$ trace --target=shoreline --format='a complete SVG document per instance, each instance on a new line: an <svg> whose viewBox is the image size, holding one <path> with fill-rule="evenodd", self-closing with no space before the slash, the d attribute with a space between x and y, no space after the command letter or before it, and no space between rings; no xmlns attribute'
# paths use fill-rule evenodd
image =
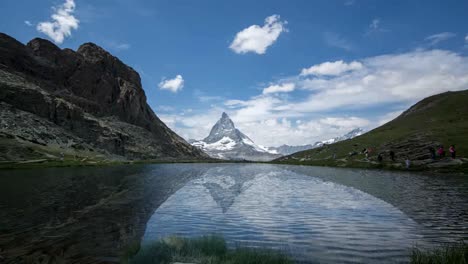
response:
<svg viewBox="0 0 468 264"><path fill-rule="evenodd" d="M297 161L273 161L268 163L275 164L292 165L309 166L328 167L337 168L360 169L378 170L398 172L407 172L416 173L421 172L430 173L435 175L460 174L464 175L468 175L468 162L464 161L460 164L455 164L444 166L427 167L426 164L413 165L408 168L404 167L403 162L400 163L396 162L392 164L384 162L381 163L366 161L351 162L339 163L340 160L334 160L326 159L324 160L309 160L305 162ZM436 164L447 160L439 161L441 160L430 163L431 164ZM396 164L402 165L398 167ZM464 157L463 160L467 160Z"/></svg>
<svg viewBox="0 0 468 264"><path fill-rule="evenodd" d="M266 162L256 161L213 160L136 160L132 161L128 160L124 161L114 160L91 160L87 161L67 160L62 161L41 159L42 160L8 161L0 162L0 170L31 169L41 168L88 167L99 167L125 165L160 164L188 164L192 163L197 164L207 164L228 163L237 164L241 163L250 164L266 164L287 165L310 166L338 168L360 169L377 170L400 172L410 172L415 173L422 172L437 175L457 174L468 175L468 162L463 161L463 163L456 165L440 166L431 168L424 165L414 165L407 169L401 163L396 163L390 164L385 162L381 163L365 161L353 162L339 163L340 160L311 160L304 162L294 160L292 161L270 161ZM442 161L435 161L430 164L436 164ZM397 166L394 164L399 164L402 166ZM466 158L461 159L466 161Z"/></svg>

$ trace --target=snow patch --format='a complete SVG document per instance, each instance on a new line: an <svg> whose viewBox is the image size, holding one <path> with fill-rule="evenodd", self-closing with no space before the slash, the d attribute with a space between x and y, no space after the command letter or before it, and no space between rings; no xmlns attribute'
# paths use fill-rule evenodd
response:
<svg viewBox="0 0 468 264"><path fill-rule="evenodd" d="M215 150L229 150L233 149L236 144L236 142L232 139L228 137L223 137L222 139L216 142L209 144L203 141L198 141L191 144L202 149Z"/></svg>

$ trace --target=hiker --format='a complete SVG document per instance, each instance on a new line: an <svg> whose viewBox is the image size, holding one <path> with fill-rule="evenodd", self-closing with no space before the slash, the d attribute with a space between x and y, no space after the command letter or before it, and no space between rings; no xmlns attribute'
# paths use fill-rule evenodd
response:
<svg viewBox="0 0 468 264"><path fill-rule="evenodd" d="M372 151L372 149L371 148L367 148L365 151L365 155L366 159L367 159Z"/></svg>
<svg viewBox="0 0 468 264"><path fill-rule="evenodd" d="M437 153L439 157L440 158L445 157L445 151L443 145L442 145L438 148Z"/></svg>
<svg viewBox="0 0 468 264"><path fill-rule="evenodd" d="M430 146L429 145L428 149L430 153L432 161L433 160L437 159L436 158L436 153L434 147Z"/></svg>
<svg viewBox="0 0 468 264"><path fill-rule="evenodd" d="M383 157L381 153L379 153L377 159L379 160L377 161L381 163L383 159Z"/></svg>
<svg viewBox="0 0 468 264"><path fill-rule="evenodd" d="M389 154L392 161L395 161L395 155L394 151L391 150Z"/></svg>
<svg viewBox="0 0 468 264"><path fill-rule="evenodd" d="M453 160L454 159L456 158L456 153L455 146L453 145L451 145L449 149L449 151Z"/></svg>
<svg viewBox="0 0 468 264"><path fill-rule="evenodd" d="M405 160L406 168L409 169L411 164L411 162L408 156L407 156Z"/></svg>

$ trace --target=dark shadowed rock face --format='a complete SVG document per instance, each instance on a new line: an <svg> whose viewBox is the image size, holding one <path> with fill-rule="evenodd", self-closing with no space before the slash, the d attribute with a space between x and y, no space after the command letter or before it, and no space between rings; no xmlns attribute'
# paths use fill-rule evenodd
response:
<svg viewBox="0 0 468 264"><path fill-rule="evenodd" d="M30 144L39 141L43 143L36 152L54 156L54 151L79 156L89 156L87 150L106 157L140 159L191 159L206 158L205 154L190 145L172 131L159 119L148 105L139 74L134 70L100 47L92 43L83 44L76 52L70 49L61 49L49 41L37 38L24 45L7 35L0 33L0 102L3 103L2 112L4 119L0 128L0 141L17 141L21 144ZM77 138L68 144L58 144L53 152L48 146L59 141L46 139L47 125L42 132L29 133L37 128L27 126L13 130L8 125L18 117L18 110L27 116L31 114L38 118L45 119L53 131L64 130L58 134L66 133ZM28 155L8 156L0 154L0 160L28 159ZM71 151L68 145L79 143L85 152ZM37 135L31 140L25 139L24 133Z"/></svg>

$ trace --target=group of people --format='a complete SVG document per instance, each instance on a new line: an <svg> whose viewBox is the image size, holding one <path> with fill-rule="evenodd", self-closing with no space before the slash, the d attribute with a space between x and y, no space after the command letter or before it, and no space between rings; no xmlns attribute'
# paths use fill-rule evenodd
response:
<svg viewBox="0 0 468 264"><path fill-rule="evenodd" d="M443 158L446 156L446 152L443 145L439 145L441 146L438 146L437 150L433 147L432 146L428 147L432 159L435 160L438 158ZM450 145L449 150L450 155L452 159L456 159L456 152L455 145ZM407 155L405 158L405 163L407 169L411 166L411 161ZM390 159L395 162L395 153L392 149L389 152ZM379 153L377 157L378 162L382 162L383 160L383 153ZM367 150L366 153L366 157L369 152Z"/></svg>
<svg viewBox="0 0 468 264"><path fill-rule="evenodd" d="M429 151L432 159L435 160L438 158L440 159L445 157L446 156L446 152L443 145L439 145L436 150L434 147L430 146L428 148ZM368 159L374 150L371 148L365 148L359 153L361 154L365 154L366 159ZM452 159L456 159L456 152L455 145L450 145L449 150L450 155ZM411 160L407 154L404 158L406 168L410 168L411 164ZM396 155L394 151L390 150L388 153L389 158L394 162L396 161ZM379 163L383 162L384 156L384 152L383 154L382 152L377 155L377 159ZM354 151L353 151L349 153L349 157L355 156L359 154L358 152ZM334 152L333 157L333 159L336 159L336 155Z"/></svg>
<svg viewBox="0 0 468 264"><path fill-rule="evenodd" d="M438 156L438 158L442 158L446 156L446 152L443 145L440 145L436 151L434 147L430 146L428 149L430 153L432 159L435 160ZM455 145L450 145L449 150L451 158L454 159L456 158L456 152Z"/></svg>

